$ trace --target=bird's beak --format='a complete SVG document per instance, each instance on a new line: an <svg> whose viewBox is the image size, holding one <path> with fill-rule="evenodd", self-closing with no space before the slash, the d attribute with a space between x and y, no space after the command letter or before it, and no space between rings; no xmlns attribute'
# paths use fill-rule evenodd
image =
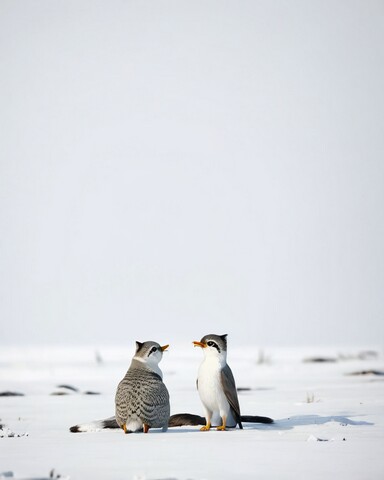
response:
<svg viewBox="0 0 384 480"><path fill-rule="evenodd" d="M194 346L197 347L206 348L207 346L207 344L201 342L195 341L193 341Z"/></svg>
<svg viewBox="0 0 384 480"><path fill-rule="evenodd" d="M170 346L168 344L160 347L162 351L164 351Z"/></svg>

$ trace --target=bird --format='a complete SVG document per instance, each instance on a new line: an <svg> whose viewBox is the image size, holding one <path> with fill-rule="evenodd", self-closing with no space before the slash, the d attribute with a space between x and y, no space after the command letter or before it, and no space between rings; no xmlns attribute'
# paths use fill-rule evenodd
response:
<svg viewBox="0 0 384 480"><path fill-rule="evenodd" d="M103 419L80 423L68 428L72 433L91 432L107 429L115 429L122 428L126 431L146 430L145 419L135 417L135 424L127 422L128 416L118 414L127 407L119 407L119 413L117 409L117 403L126 404L128 398L134 397L136 403L143 396L138 396L137 389L141 382L132 381L136 376L137 371L151 382L156 379L157 385L160 389L161 393L160 397L164 398L158 411L168 410L168 427L193 426L202 426L202 430L207 430L207 417L188 413L177 413L169 416L169 407L168 392L162 380L162 373L158 365L162 357L162 353L168 346L161 347L155 342L136 342L136 353L133 359L132 364L126 375L128 378L124 385L118 388L116 395L116 415ZM206 354L214 348L213 354L217 357L216 366L212 375L208 375L208 382L211 378L212 390L208 389L208 399L215 396L215 392L221 392L221 399L225 396L223 392L230 392L228 403L230 407L223 401L224 405L229 411L225 421L225 427L234 427L238 424L242 429L242 422L269 424L275 423L272 418L262 416L240 415L240 411L234 378L230 368L225 360L227 347L226 335L207 335L198 342L194 342L195 346L201 346ZM221 421L219 411L215 419L212 413L210 424L219 425ZM201 378L201 385L200 396L204 391L204 382ZM222 378L229 387L223 388ZM157 348L156 352L149 353L153 347ZM203 379L209 371L204 369ZM203 374L204 361L201 366ZM196 384L199 388L199 377ZM165 430L165 426L159 425ZM152 427L156 426L146 423ZM212 364L216 362L207 362Z"/></svg>
<svg viewBox="0 0 384 480"><path fill-rule="evenodd" d="M136 351L129 368L126 374L118 385L115 397L115 418L118 426L124 430L124 433L128 433L143 430L146 434L150 428L161 428L165 431L167 431L170 414L170 404L169 393L162 379L163 376L158 364L161 360L164 352L170 345L160 346L158 342L150 341L140 342L136 340Z"/></svg>
<svg viewBox="0 0 384 480"><path fill-rule="evenodd" d="M204 408L206 424L199 430L204 431L209 431L212 425L218 425L216 430L223 431L227 428L234 428L238 425L240 429L243 429L238 398L234 376L227 362L227 334L222 335L208 334L203 337L200 341L193 341L194 347L201 347L204 353L204 360L200 365L196 384L200 398Z"/></svg>

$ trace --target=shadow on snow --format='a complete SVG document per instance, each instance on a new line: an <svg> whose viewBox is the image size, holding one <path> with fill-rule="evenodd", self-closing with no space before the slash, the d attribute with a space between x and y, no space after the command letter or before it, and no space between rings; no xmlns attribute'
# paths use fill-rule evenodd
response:
<svg viewBox="0 0 384 480"><path fill-rule="evenodd" d="M262 424L245 424L246 429L269 430L271 429L280 430L288 430L299 426L314 425L321 425L332 422L336 422L343 426L349 425L360 426L371 426L375 424L373 423L365 421L356 421L344 416L335 415L335 416L306 415L298 415L283 419L275 420L273 424L264 425Z"/></svg>

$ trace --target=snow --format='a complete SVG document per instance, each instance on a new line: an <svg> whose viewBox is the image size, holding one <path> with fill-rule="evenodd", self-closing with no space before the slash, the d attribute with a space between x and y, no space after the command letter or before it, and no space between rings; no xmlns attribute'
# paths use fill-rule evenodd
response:
<svg viewBox="0 0 384 480"><path fill-rule="evenodd" d="M234 373L238 387L251 388L239 393L242 414L270 416L276 420L274 425L245 424L243 430L199 432L198 427L170 428L166 434L154 429L145 435L141 433L125 435L119 430L105 430L83 433L69 433L69 426L109 417L114 414L114 395L116 387L129 365L134 347L112 347L2 348L0 352L0 391L24 392L24 396L0 397L0 422L3 426L0 442L0 475L10 471L16 479L50 478L125 479L252 479L315 479L333 478L353 480L384 478L384 377L379 375L350 375L360 371L384 371L384 359L381 351L364 359L358 357L359 352L367 349L265 348L262 356L258 347L229 346L228 361ZM202 414L202 408L195 387L195 379L202 354L188 343L171 346L160 365L171 397L171 413L185 412ZM302 360L316 356L335 358L334 362L313 363ZM78 392L58 387L60 385L75 386ZM101 394L85 395L86 390Z"/></svg>

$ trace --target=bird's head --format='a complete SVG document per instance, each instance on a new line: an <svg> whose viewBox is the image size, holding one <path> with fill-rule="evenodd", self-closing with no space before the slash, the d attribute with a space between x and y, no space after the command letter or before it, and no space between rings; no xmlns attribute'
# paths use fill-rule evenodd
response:
<svg viewBox="0 0 384 480"><path fill-rule="evenodd" d="M167 349L169 345L162 346L156 342L152 341L148 341L141 343L143 342L136 341L136 352L134 358L144 363L151 365L158 365L162 358L163 352Z"/></svg>
<svg viewBox="0 0 384 480"><path fill-rule="evenodd" d="M205 356L209 356L221 358L226 358L227 348L227 334L221 335L212 334L208 334L203 337L200 341L193 341L194 346L201 347L205 355Z"/></svg>

